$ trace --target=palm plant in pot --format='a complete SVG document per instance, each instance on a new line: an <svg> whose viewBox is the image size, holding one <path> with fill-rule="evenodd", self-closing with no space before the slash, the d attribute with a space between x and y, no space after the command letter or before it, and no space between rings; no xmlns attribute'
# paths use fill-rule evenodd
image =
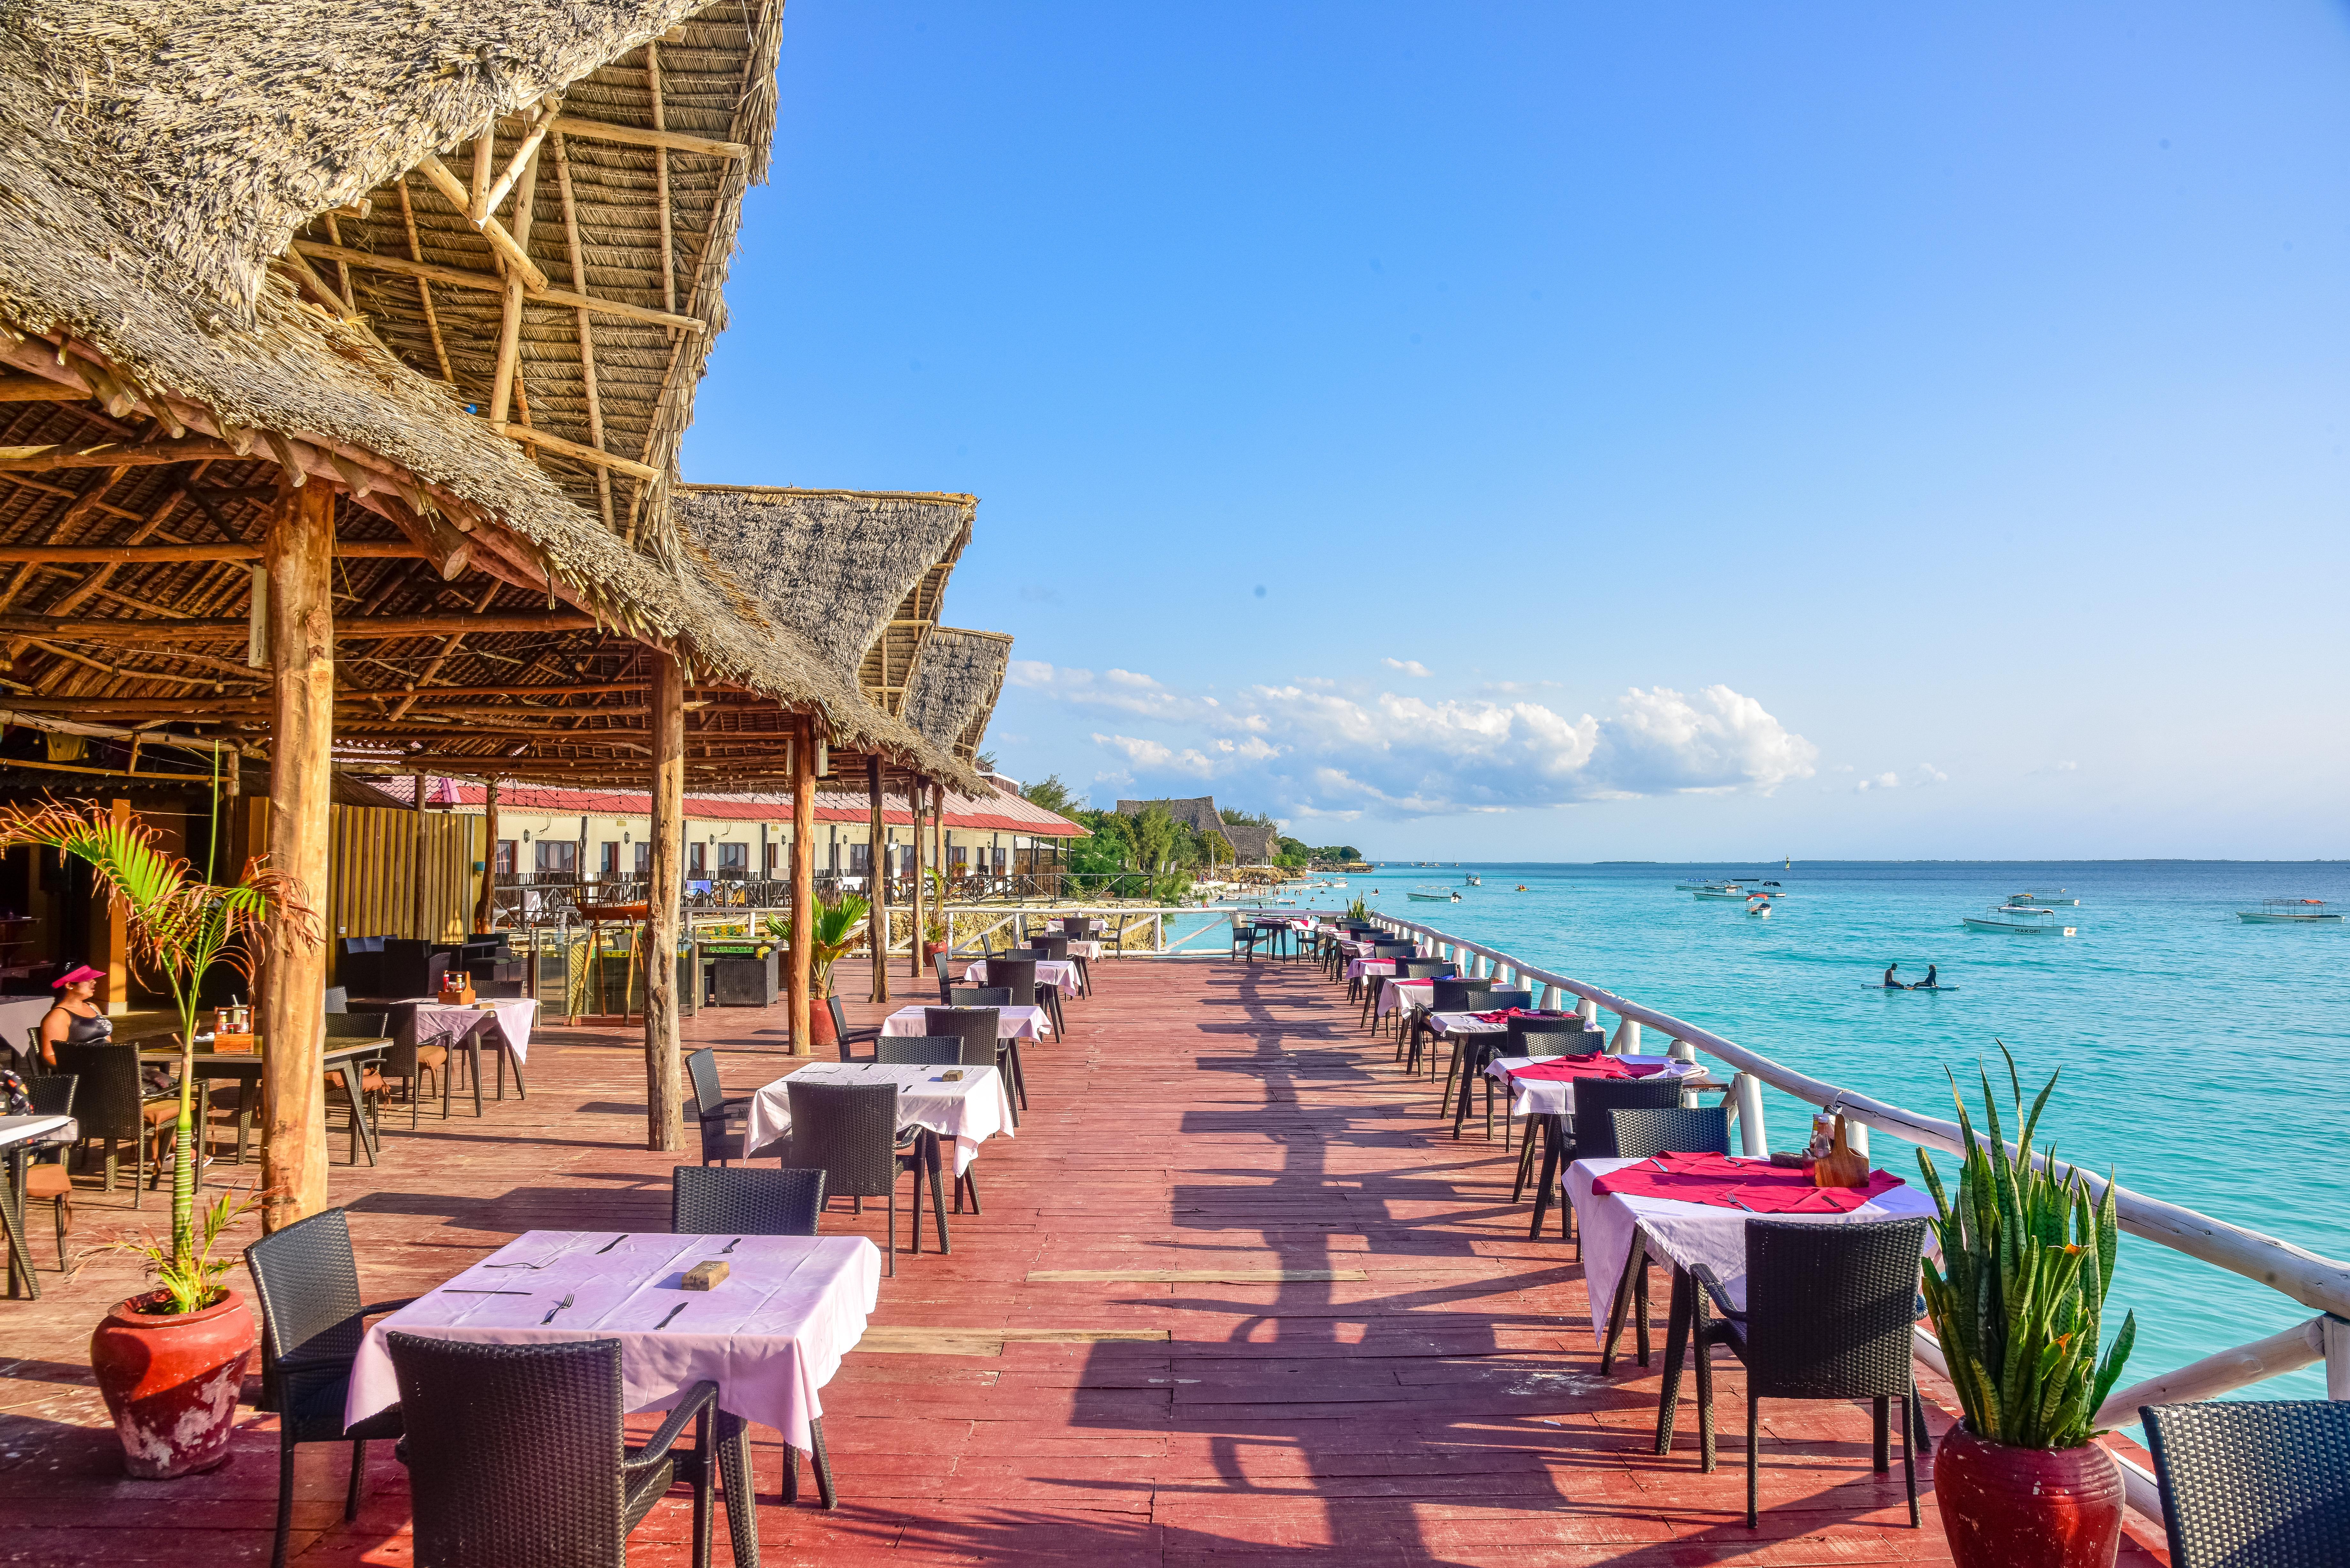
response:
<svg viewBox="0 0 2350 1568"><path fill-rule="evenodd" d="M847 892L833 900L817 899L811 922L810 1049L833 1044L836 1038L829 1008L820 1003L832 993L832 972L837 961L862 940L870 906L863 897ZM788 947L795 943L796 918L767 917L767 929Z"/></svg>
<svg viewBox="0 0 2350 1568"><path fill-rule="evenodd" d="M2134 1314L2127 1315L2102 1358L2098 1355L2102 1315L2115 1269L2118 1236L2115 1192L2110 1179L2097 1201L2077 1170L2056 1178L2053 1143L2036 1167L2031 1139L2058 1077L2053 1074L2025 1114L2013 1058L2002 1044L2021 1131L2014 1149L2007 1146L1987 1071L1981 1075L1989 1138L1980 1138L1954 1081L1965 1158L1954 1200L1923 1149L1919 1165L1937 1208L1940 1262L1923 1265L1924 1296L1966 1418L1945 1436L1936 1458L1936 1488L1946 1532L1959 1568L2106 1568L2116 1559L2123 1504L2123 1481L2113 1457L2095 1443L2095 1417L2118 1377L2135 1336Z"/></svg>
<svg viewBox="0 0 2350 1568"><path fill-rule="evenodd" d="M939 954L949 950L951 946L949 918L945 912L948 894L945 877L936 867L924 868L931 898L925 907L922 933L922 965L926 970L933 966Z"/></svg>
<svg viewBox="0 0 2350 1568"><path fill-rule="evenodd" d="M193 1054L201 988L214 966L225 965L248 982L264 926L281 916L291 940L316 943L316 918L292 882L255 859L236 884L216 886L157 845L155 829L136 816L52 803L0 809L0 849L29 845L86 862L126 918L132 971L170 992L179 1017L181 1060L169 1239L132 1238L116 1244L148 1259L158 1288L119 1303L92 1337L92 1364L134 1477L163 1479L212 1468L224 1459L243 1371L256 1341L253 1319L236 1293L221 1282L237 1260L213 1256L219 1233L249 1207L224 1197L197 1220L194 1189L199 1168Z"/></svg>

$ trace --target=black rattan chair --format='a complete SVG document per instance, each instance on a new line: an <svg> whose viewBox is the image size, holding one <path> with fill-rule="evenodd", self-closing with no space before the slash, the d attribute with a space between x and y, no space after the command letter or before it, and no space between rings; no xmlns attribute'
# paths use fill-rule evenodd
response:
<svg viewBox="0 0 2350 1568"><path fill-rule="evenodd" d="M693 1094L700 1131L702 1165L714 1161L723 1168L731 1158L744 1154L743 1137L747 1127L749 1097L723 1097L713 1051L707 1048L690 1053L685 1063Z"/></svg>
<svg viewBox="0 0 2350 1568"><path fill-rule="evenodd" d="M393 1332L386 1335L409 1430L400 1451L409 1469L412 1497L414 1560L419 1568L574 1568L627 1563L626 1539L677 1480L692 1486L692 1545L695 1568L710 1565L715 1458L710 1428L719 1386L705 1379L687 1391L644 1448L626 1445L622 1348L617 1338L528 1345L479 1344ZM675 1448L690 1422L696 1428L691 1449Z"/></svg>
<svg viewBox="0 0 2350 1568"><path fill-rule="evenodd" d="M1018 1041L1000 1035L1000 1003L925 1010L925 1031L934 1036L955 1034L966 1042L962 1061L972 1064L991 1063L1006 1075L1006 1089L1013 1106L1014 1127L1017 1128L1019 1113L1026 1107L1024 1077Z"/></svg>
<svg viewBox="0 0 2350 1568"><path fill-rule="evenodd" d="M852 1046L858 1044L868 1044L881 1038L881 1026L874 1025L853 1030L849 1028L842 1004L837 993L825 997L825 1002L834 1024L839 1058L845 1062L853 1060Z"/></svg>
<svg viewBox="0 0 2350 1568"><path fill-rule="evenodd" d="M2144 1407L2140 1408L2160 1490L2172 1568L2344 1568L2350 1563L2350 1401L2226 1401Z"/></svg>
<svg viewBox="0 0 2350 1568"><path fill-rule="evenodd" d="M78 1077L76 1117L82 1138L104 1141L105 1191L115 1190L119 1141L129 1141L134 1148L132 1208L138 1207L152 1165L158 1179L162 1168L161 1146L176 1118L176 1099L151 1098L145 1093L137 1050L130 1044L57 1044L55 1073Z"/></svg>
<svg viewBox="0 0 2350 1568"><path fill-rule="evenodd" d="M1011 993L1008 988L994 986L958 986L951 989L946 1006L959 1008L986 1007L1001 1008L1011 1004Z"/></svg>
<svg viewBox="0 0 2350 1568"><path fill-rule="evenodd" d="M296 1449L305 1443L351 1441L351 1462L344 1519L355 1520L363 1487L367 1440L400 1437L403 1413L396 1407L347 1428L343 1421L349 1373L364 1335L366 1318L402 1308L415 1297L363 1305L345 1211L338 1207L296 1221L253 1242L243 1251L262 1317L263 1408L277 1411L280 1420L279 1486L272 1568L285 1568L292 1518Z"/></svg>
<svg viewBox="0 0 2350 1568"><path fill-rule="evenodd" d="M1469 1106L1468 1086L1481 1081L1483 1085L1486 1136L1490 1141L1497 1085L1484 1075L1494 1059L1503 1056L1537 1059L1577 1053L1582 1047L1581 1023L1573 1013L1557 1016L1522 1016L1504 1019L1504 1034L1499 1037L1488 1035L1471 1044L1470 1075L1464 1079L1464 1087L1455 1116L1455 1138ZM1504 1151L1512 1146L1512 1119L1504 1111Z"/></svg>
<svg viewBox="0 0 2350 1568"><path fill-rule="evenodd" d="M1572 1236L1573 1208L1558 1189L1565 1167L1577 1159L1617 1158L1614 1126L1608 1113L1619 1109L1669 1108L1679 1106L1682 1089L1678 1078L1661 1075L1645 1079L1574 1079L1570 1087L1574 1112L1563 1127L1555 1117L1546 1125L1543 1167L1528 1239L1538 1239L1549 1202L1557 1192L1561 1210L1561 1240ZM1521 1152L1518 1186L1512 1200L1517 1201L1532 1167L1534 1141L1531 1135ZM1582 1253L1578 1238L1576 1258Z"/></svg>
<svg viewBox="0 0 2350 1568"><path fill-rule="evenodd" d="M388 1033L393 1043L382 1058L377 1071L383 1080L400 1079L411 1110L411 1131L416 1127L423 1080L430 1075L437 1085L449 1069L449 1047L442 1044L418 1044L414 1006L393 1008Z"/></svg>
<svg viewBox="0 0 2350 1568"><path fill-rule="evenodd" d="M948 952L941 950L933 957L933 966L941 1002L949 1002L955 981L951 969L951 958Z"/></svg>
<svg viewBox="0 0 2350 1568"><path fill-rule="evenodd" d="M877 1064L951 1066L962 1065L966 1043L959 1036L886 1036L877 1041L874 1060Z"/></svg>
<svg viewBox="0 0 2350 1568"><path fill-rule="evenodd" d="M323 1020L326 1042L384 1040L396 1046L391 1029L391 1014L383 1012L358 1012L328 1013ZM351 1107L349 1162L357 1165L366 1138L359 1118L369 1115L368 1102L380 1099L386 1092L386 1080L378 1062L363 1062L360 1067L361 1104ZM326 1079L326 1100L330 1104L344 1096L340 1074L330 1071ZM369 1131L379 1118L369 1116ZM413 1097L411 1094L411 1117L414 1121Z"/></svg>
<svg viewBox="0 0 2350 1568"><path fill-rule="evenodd" d="M1492 977L1462 977L1449 975L1432 977L1429 1017L1440 1012L1486 1011L1485 998L1496 983ZM1424 1017L1410 1030L1408 1043L1399 1036L1397 1055L1401 1060L1409 1048L1406 1072L1417 1074L1425 1030Z"/></svg>
<svg viewBox="0 0 2350 1568"><path fill-rule="evenodd" d="M36 1146L36 1158L25 1168L21 1197L25 1201L47 1200L53 1207L59 1271L68 1270L66 1241L72 1227L72 1182L65 1159L68 1150L60 1143ZM78 1080L73 1075L52 1073L30 1080L26 1085L34 1116L71 1116ZM30 1264L28 1241L26 1264Z"/></svg>
<svg viewBox="0 0 2350 1568"><path fill-rule="evenodd" d="M741 1169L683 1166L673 1168L671 1231L675 1234L815 1237L825 1194L825 1171L788 1168L774 1169L747 1166Z"/></svg>
<svg viewBox="0 0 2350 1568"><path fill-rule="evenodd" d="M1715 1469L1710 1347L1723 1344L1747 1369L1747 1524L1756 1527L1761 1401L1763 1397L1874 1401L1873 1464L1878 1474L1888 1470L1889 1400L1903 1399L1902 1446L1910 1527L1920 1525L1912 1433L1917 1397L1912 1358L1924 1218L1835 1224L1749 1220L1746 1223L1746 1292L1741 1312L1708 1268L1676 1272L1674 1330L1669 1337L1656 1451L1669 1452L1683 1334L1695 1353L1703 1469ZM1722 1314L1710 1320L1709 1300Z"/></svg>
<svg viewBox="0 0 2350 1568"><path fill-rule="evenodd" d="M1617 1158L1645 1158L1665 1153L1688 1154L1709 1153L1728 1156L1731 1152L1729 1113L1725 1107L1688 1108L1673 1106L1609 1110Z"/></svg>
<svg viewBox="0 0 2350 1568"><path fill-rule="evenodd" d="M929 1176L941 1251L948 1251L943 1193L935 1139L911 1129L902 1140L897 1132L897 1084L802 1084L795 1078L786 1084L791 1113L789 1136L780 1148L780 1166L824 1172L826 1202L837 1196L850 1196L859 1213L865 1197L885 1197L889 1199L888 1269L894 1278L897 1177L910 1171L916 1176L911 1250L919 1255L920 1185L925 1173Z"/></svg>

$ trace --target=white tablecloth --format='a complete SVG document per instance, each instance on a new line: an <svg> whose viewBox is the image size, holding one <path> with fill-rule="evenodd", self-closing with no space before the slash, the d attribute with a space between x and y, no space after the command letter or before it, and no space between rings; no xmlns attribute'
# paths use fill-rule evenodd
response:
<svg viewBox="0 0 2350 1568"><path fill-rule="evenodd" d="M44 1136L60 1132L74 1127L73 1118L62 1116L42 1115L23 1115L19 1116L0 1116L0 1147L41 1139Z"/></svg>
<svg viewBox="0 0 2350 1568"><path fill-rule="evenodd" d="M400 1393L385 1335L392 1331L481 1343L520 1344L616 1337L622 1343L624 1401L629 1412L667 1408L699 1380L716 1380L723 1409L775 1428L795 1449L811 1448L810 1421L823 1416L817 1395L860 1337L878 1299L881 1255L862 1237L787 1238L636 1234L615 1239L615 1234L531 1231L407 1307L371 1324L352 1368L344 1416L348 1425L397 1404ZM682 1272L720 1254L731 1241L730 1277L708 1293L681 1289ZM576 1302L548 1324L541 1321L568 1293ZM528 1291L528 1295L450 1293L460 1291ZM685 1308L665 1327L655 1327L681 1303ZM492 1265L541 1263L537 1269Z"/></svg>
<svg viewBox="0 0 2350 1568"><path fill-rule="evenodd" d="M1071 939L1068 942L1067 950L1073 959L1083 959L1089 962L1100 959L1103 943L1097 940Z"/></svg>
<svg viewBox="0 0 2350 1568"><path fill-rule="evenodd" d="M994 1066L964 1066L961 1082L943 1081L941 1075L948 1069L935 1065L816 1063L762 1087L752 1096L743 1158L752 1158L790 1131L788 1085L793 1082L832 1084L898 1083L898 1127L919 1126L954 1141L956 1175L963 1174L975 1158L980 1143L998 1133L1013 1136L1013 1117L1003 1076Z"/></svg>
<svg viewBox="0 0 2350 1568"><path fill-rule="evenodd" d="M416 1012L416 1044L441 1044L452 1047L460 1046L470 1033L494 1024L517 1062L525 1062L538 1004L535 998L487 1000L476 1006L449 1005L429 998L404 999L402 1005L413 1005Z"/></svg>
<svg viewBox="0 0 2350 1568"><path fill-rule="evenodd" d="M999 1039L1038 1040L1050 1033L1049 1021L1041 1007L1015 1005L999 1008ZM916 1005L895 1012L883 1022L882 1034L893 1036L924 1036L928 1033L925 1006Z"/></svg>
<svg viewBox="0 0 2350 1568"><path fill-rule="evenodd" d="M1391 959L1373 959L1357 958L1349 960L1345 973L1347 980L1352 981L1368 976L1392 976L1396 961Z"/></svg>
<svg viewBox="0 0 2350 1568"><path fill-rule="evenodd" d="M1534 1079L1513 1080L1509 1075L1544 1058L1522 1057L1499 1057L1488 1065L1485 1075L1513 1089L1510 1113L1515 1116L1573 1114L1573 1080ZM1678 1062L1665 1057L1628 1054L1617 1058L1630 1065L1663 1064L1664 1072L1651 1076L1679 1078L1703 1078L1706 1071L1701 1064Z"/></svg>
<svg viewBox="0 0 2350 1568"><path fill-rule="evenodd" d="M1053 986L1065 997L1074 998L1078 995L1078 983L1075 962L1067 961L1038 960L1035 964L1037 983ZM972 963L963 971L965 984L978 986L991 983L983 978L988 963L983 960Z"/></svg>
<svg viewBox="0 0 2350 1568"><path fill-rule="evenodd" d="M1617 1283L1622 1274L1636 1224L1647 1231L1651 1255L1661 1254L1683 1269L1700 1262L1713 1270L1734 1304L1743 1306L1745 1284L1744 1222L1753 1215L1736 1208L1617 1194L1596 1195L1591 1189L1597 1177L1639 1161L1620 1159L1575 1160L1569 1167L1566 1186L1581 1233L1589 1308L1596 1339L1604 1342ZM1913 1183L1892 1189L1847 1214L1782 1213L1760 1218L1831 1224L1934 1215L1931 1195Z"/></svg>
<svg viewBox="0 0 2350 1568"><path fill-rule="evenodd" d="M1373 1016L1381 1015L1400 1004L1413 1010L1425 1010L1431 1004L1433 981L1425 980L1398 981L1390 979L1381 982L1378 1001Z"/></svg>

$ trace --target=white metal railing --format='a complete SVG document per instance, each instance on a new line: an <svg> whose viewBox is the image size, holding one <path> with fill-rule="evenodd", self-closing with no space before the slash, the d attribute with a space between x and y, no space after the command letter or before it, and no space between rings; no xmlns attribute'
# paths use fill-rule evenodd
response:
<svg viewBox="0 0 2350 1568"><path fill-rule="evenodd" d="M2268 1286L2322 1314L2280 1334L2207 1357L2114 1394L2097 1414L2101 1423L2127 1422L2143 1403L2214 1397L2319 1361L2325 1362L2328 1398L2350 1399L2350 1268L2290 1242L2115 1185L2119 1226L2129 1233ZM1605 1010L1619 1021L1607 1049L1619 1054L1640 1047L1644 1027L1668 1036L1668 1053L1690 1060L1700 1051L1736 1069L1731 1094L1743 1153L1759 1156L1768 1153L1761 1089L1765 1084L1811 1106L1837 1106L1859 1128L1873 1127L1926 1147L1954 1153L1963 1148L1958 1123L1926 1116L1810 1076L1679 1018L1429 926L1387 915L1372 915L1376 926L1419 940L1424 952L1451 960L1464 975L1492 974L1540 988L1539 1004L1557 1008L1561 995L1572 995L1587 1021ZM2120 1455L2132 1505L2159 1519L2159 1502L2151 1476ZM1918 1357L1947 1376L1939 1346L1921 1331ZM2035 1153L2033 1163L2064 1177L2075 1168ZM2108 1183L2094 1172L2080 1170L2093 1195L2101 1199Z"/></svg>

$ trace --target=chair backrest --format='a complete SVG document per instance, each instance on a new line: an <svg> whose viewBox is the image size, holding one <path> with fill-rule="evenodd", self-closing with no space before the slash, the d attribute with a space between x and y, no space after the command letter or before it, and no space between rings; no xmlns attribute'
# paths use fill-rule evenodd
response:
<svg viewBox="0 0 2350 1568"><path fill-rule="evenodd" d="M79 1079L72 1075L54 1073L27 1080L26 1085L33 1114L46 1116L70 1116Z"/></svg>
<svg viewBox="0 0 2350 1568"><path fill-rule="evenodd" d="M450 954L432 950L432 944L413 939L384 939L379 971L378 993L391 998L421 998L437 994L442 975L450 966Z"/></svg>
<svg viewBox="0 0 2350 1568"><path fill-rule="evenodd" d="M948 1006L956 1008L984 1007L1001 1008L1012 1004L1009 988L987 986L958 986L951 989L947 1002Z"/></svg>
<svg viewBox="0 0 2350 1568"><path fill-rule="evenodd" d="M1065 961L1068 959L1068 938L1064 935L1041 935L1031 939L1031 944L1045 961Z"/></svg>
<svg viewBox="0 0 2350 1568"><path fill-rule="evenodd" d="M1531 1009L1533 1002L1533 992L1528 989L1489 987L1476 1011L1486 1012L1513 1008Z"/></svg>
<svg viewBox="0 0 2350 1568"><path fill-rule="evenodd" d="M1432 979L1448 972L1452 967L1449 961L1439 958L1410 957L1397 960L1391 973L1394 979L1404 980Z"/></svg>
<svg viewBox="0 0 2350 1568"><path fill-rule="evenodd" d="M1679 1106L1682 1091L1677 1079L1660 1075L1648 1078L1620 1079L1575 1078L1571 1084L1574 1106L1574 1158L1580 1159L1617 1158L1614 1126L1609 1112L1619 1109L1669 1108Z"/></svg>
<svg viewBox="0 0 2350 1568"><path fill-rule="evenodd" d="M348 1009L348 988L345 986L332 986L325 989L323 999L323 1012L328 1015L347 1012Z"/></svg>
<svg viewBox="0 0 2350 1568"><path fill-rule="evenodd" d="M1750 1397L1855 1398L1906 1394L1911 1385L1912 1338L1926 1221L1924 1218L1835 1224L1750 1220L1746 1222L1746 1336L1742 1355L1748 1369Z"/></svg>
<svg viewBox="0 0 2350 1568"><path fill-rule="evenodd" d="M959 1061L964 1064L994 1064L998 1059L1000 1015L998 1005L925 1009L925 1033L931 1037L953 1036L962 1043Z"/></svg>
<svg viewBox="0 0 2350 1568"><path fill-rule="evenodd" d="M136 1139L144 1132L142 1110L143 1088L137 1049L130 1044L60 1043L57 1047L56 1073L78 1077L77 1117L83 1137Z"/></svg>
<svg viewBox="0 0 2350 1568"><path fill-rule="evenodd" d="M1011 958L998 955L987 960L986 979L991 986L1005 989L1010 992L1011 1000L1006 1005L1035 1006L1036 960L1032 957Z"/></svg>
<svg viewBox="0 0 2350 1568"><path fill-rule="evenodd" d="M705 1048L689 1054L685 1064L699 1114L706 1116L720 1109L723 1099L723 1092L712 1050Z"/></svg>
<svg viewBox="0 0 2350 1568"><path fill-rule="evenodd" d="M1562 1018L1514 1017L1504 1020L1509 1040L1506 1055L1535 1057L1583 1054L1587 1048L1579 1018L1570 1015Z"/></svg>
<svg viewBox="0 0 2350 1568"><path fill-rule="evenodd" d="M1088 919L1084 917L1064 917L1059 922L1061 931L1068 938L1084 940L1089 929Z"/></svg>
<svg viewBox="0 0 2350 1568"><path fill-rule="evenodd" d="M940 1036L881 1036L875 1041L874 1062L880 1064L951 1066L962 1064L965 1041L959 1035ZM992 1065L994 1053L991 1044L987 1056Z"/></svg>
<svg viewBox="0 0 2350 1568"><path fill-rule="evenodd" d="M836 1196L864 1197L888 1196L893 1189L897 1168L895 1153L898 1089L897 1084L803 1084L796 1075L786 1084L790 1110L790 1155L793 1168L824 1170L827 1191Z"/></svg>
<svg viewBox="0 0 2350 1568"><path fill-rule="evenodd" d="M324 1019L324 1038L330 1040L369 1040L392 1037L391 1018L389 1012L329 1012Z"/></svg>
<svg viewBox="0 0 2350 1568"><path fill-rule="evenodd" d="M1492 989L1491 977L1434 979L1431 989L1431 1012L1454 1012L1483 1010L1483 996Z"/></svg>
<svg viewBox="0 0 2350 1568"><path fill-rule="evenodd" d="M2140 1407L2159 1486L2173 1568L2299 1568L2342 1562L2350 1535L2350 1401L2224 1401Z"/></svg>
<svg viewBox="0 0 2350 1568"><path fill-rule="evenodd" d="M1725 1155L1731 1154L1729 1116L1726 1106L1693 1108L1674 1106L1613 1110L1609 1111L1617 1158L1644 1158L1665 1153L1709 1153Z"/></svg>
<svg viewBox="0 0 2350 1568"><path fill-rule="evenodd" d="M276 1362L323 1338L320 1350L358 1351L361 1327L355 1318L363 1304L345 1210L335 1207L296 1221L253 1241L243 1251L262 1316L264 1368L274 1377Z"/></svg>
<svg viewBox="0 0 2350 1568"><path fill-rule="evenodd" d="M823 1202L826 1173L822 1169L795 1168L770 1168L747 1166L737 1168L680 1166L673 1168L671 1230L673 1233L799 1236L816 1236Z"/></svg>
<svg viewBox="0 0 2350 1568"><path fill-rule="evenodd" d="M625 1521L622 1356L619 1340L598 1339L528 1345L468 1343L393 1332L386 1336L400 1391L412 1511L414 1560L432 1568L542 1568L623 1562Z"/></svg>

